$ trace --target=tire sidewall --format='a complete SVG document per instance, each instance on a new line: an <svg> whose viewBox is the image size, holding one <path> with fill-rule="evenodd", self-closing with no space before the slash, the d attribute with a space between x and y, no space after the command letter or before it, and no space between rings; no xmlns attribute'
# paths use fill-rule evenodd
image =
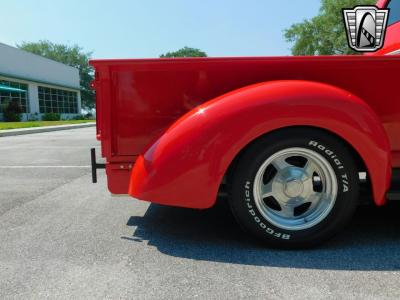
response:
<svg viewBox="0 0 400 300"><path fill-rule="evenodd" d="M294 129L293 133L288 131L282 134L272 135L257 142L245 152L237 167L232 189L233 193L231 204L234 214L245 229L273 245L279 246L302 245L312 245L329 238L345 225L355 209L358 196L358 174L350 153L344 143L318 131L298 132ZM286 230L278 227L266 220L259 211L255 202L253 192L254 181L257 173L262 164L272 155L282 150L294 147L299 147L314 151L326 159L334 170L337 179L338 189L335 204L327 216L323 220L312 227L302 230Z"/></svg>

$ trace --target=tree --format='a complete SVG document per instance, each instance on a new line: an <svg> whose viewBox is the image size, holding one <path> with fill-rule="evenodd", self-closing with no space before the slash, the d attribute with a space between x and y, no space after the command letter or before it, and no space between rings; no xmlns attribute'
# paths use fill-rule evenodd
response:
<svg viewBox="0 0 400 300"><path fill-rule="evenodd" d="M352 8L357 5L375 4L377 0L321 0L321 7L317 16L309 20L304 20L303 22L292 25L290 28L285 30L285 37L288 42L294 43L291 49L293 55L329 55L352 54L357 53L349 48L342 13L342 8Z"/></svg>
<svg viewBox="0 0 400 300"><path fill-rule="evenodd" d="M17 101L11 101L7 99L3 105L2 104L3 115L4 121L9 122L20 122L22 117L22 109L20 105Z"/></svg>
<svg viewBox="0 0 400 300"><path fill-rule="evenodd" d="M16 46L19 48L26 51L51 59L73 67L78 68L80 77L80 88L81 92L82 106L90 109L95 107L94 92L90 87L90 83L93 79L93 68L88 64L90 57L91 59L92 52L83 52L83 49L77 45L72 46L60 44L56 44L46 40L44 40L37 42L24 42Z"/></svg>
<svg viewBox="0 0 400 300"><path fill-rule="evenodd" d="M207 54L199 49L185 46L185 47L173 52L168 52L159 56L162 58L166 58L185 57L207 57Z"/></svg>

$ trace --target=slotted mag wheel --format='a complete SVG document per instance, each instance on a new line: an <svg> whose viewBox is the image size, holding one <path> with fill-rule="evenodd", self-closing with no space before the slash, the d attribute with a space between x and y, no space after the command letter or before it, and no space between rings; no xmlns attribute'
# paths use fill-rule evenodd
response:
<svg viewBox="0 0 400 300"><path fill-rule="evenodd" d="M332 209L336 201L338 185L335 173L328 161L321 155L311 150L304 148L289 148L278 152L271 156L262 164L257 173L255 178L253 190L255 202L258 209L265 219L276 226L283 229L290 230L303 230L314 226L322 221L329 213Z"/></svg>

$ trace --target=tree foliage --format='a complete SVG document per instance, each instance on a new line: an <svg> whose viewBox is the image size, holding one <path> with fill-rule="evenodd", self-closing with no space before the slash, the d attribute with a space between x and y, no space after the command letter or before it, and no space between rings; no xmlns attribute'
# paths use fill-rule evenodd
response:
<svg viewBox="0 0 400 300"><path fill-rule="evenodd" d="M318 15L309 20L304 20L303 22L292 25L290 28L285 30L285 37L287 41L293 43L291 50L293 55L328 55L351 54L355 54L355 52L349 48L346 35L345 26L342 13L342 8L352 8L357 5L375 4L376 0L321 0L321 6Z"/></svg>
<svg viewBox="0 0 400 300"><path fill-rule="evenodd" d="M84 52L80 46L76 45L71 46L62 44L57 44L46 40L44 40L37 42L24 42L16 46L23 50L36 54L73 67L78 68L80 77L80 88L81 92L82 106L86 108L93 108L95 105L94 96L94 92L90 87L90 83L93 79L93 70L89 63L89 59L91 58L92 52Z"/></svg>
<svg viewBox="0 0 400 300"><path fill-rule="evenodd" d="M167 58L186 57L207 57L207 54L199 49L185 46L185 47L173 52L168 52L159 56L162 58Z"/></svg>
<svg viewBox="0 0 400 300"><path fill-rule="evenodd" d="M21 120L23 111L20 105L17 101L13 101L7 100L6 99L5 104L2 105L3 115L4 121L9 122L20 122Z"/></svg>

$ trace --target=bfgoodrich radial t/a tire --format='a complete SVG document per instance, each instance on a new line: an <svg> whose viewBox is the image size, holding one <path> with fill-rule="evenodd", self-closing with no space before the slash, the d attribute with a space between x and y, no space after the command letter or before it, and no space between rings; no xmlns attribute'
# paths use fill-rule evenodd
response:
<svg viewBox="0 0 400 300"><path fill-rule="evenodd" d="M251 144L242 154L234 171L231 189L230 203L233 213L244 229L273 247L290 248L310 247L329 239L344 227L351 217L358 203L359 184L357 169L350 151L345 143L338 138L322 130L310 128L290 128L274 132L263 137Z"/></svg>

